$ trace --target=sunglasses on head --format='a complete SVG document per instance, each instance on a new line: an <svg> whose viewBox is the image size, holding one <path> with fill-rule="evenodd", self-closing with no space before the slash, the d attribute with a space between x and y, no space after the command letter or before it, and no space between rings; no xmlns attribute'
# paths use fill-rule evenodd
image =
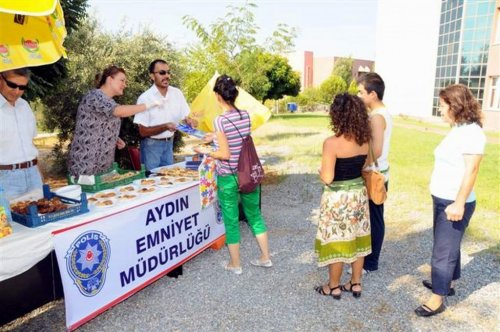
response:
<svg viewBox="0 0 500 332"><path fill-rule="evenodd" d="M161 70L153 73L158 74L162 76L163 76L167 74L170 75L171 73L171 71L169 70Z"/></svg>
<svg viewBox="0 0 500 332"><path fill-rule="evenodd" d="M6 83L9 88L13 89L17 89L17 88L22 91L25 91L28 87L28 85L19 85L6 79L4 75L2 74L0 74L0 75Z"/></svg>

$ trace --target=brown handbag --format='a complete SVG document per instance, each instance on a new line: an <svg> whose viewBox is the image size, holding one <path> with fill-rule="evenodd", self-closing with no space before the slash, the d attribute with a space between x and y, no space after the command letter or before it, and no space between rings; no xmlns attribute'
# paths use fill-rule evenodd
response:
<svg viewBox="0 0 500 332"><path fill-rule="evenodd" d="M383 174L379 170L378 163L374 155L373 148L370 140L369 145L369 153L372 161L372 165L370 165L370 170L366 171L362 171L362 176L365 182L369 199L373 201L377 205L383 204L387 197L387 194L385 186L385 178Z"/></svg>

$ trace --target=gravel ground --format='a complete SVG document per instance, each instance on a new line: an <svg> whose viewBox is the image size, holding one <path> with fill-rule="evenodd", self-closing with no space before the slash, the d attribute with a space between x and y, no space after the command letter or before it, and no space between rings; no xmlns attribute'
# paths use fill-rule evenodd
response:
<svg viewBox="0 0 500 332"><path fill-rule="evenodd" d="M447 298L447 312L432 318L417 318L413 311L431 292L421 285L421 279L429 277L429 265L432 240L430 214L402 229L397 210L389 198L386 209L387 215L386 241L383 249L380 270L363 278L363 295L357 300L345 292L340 301L315 293L313 287L327 281L327 268L317 268L313 251L313 245L321 188L315 176L296 174L287 176L280 184L268 184L263 187L263 213L268 224L273 267L269 269L254 267L249 264L249 260L258 256L258 248L246 225L242 224L242 247L243 274L238 276L224 271L223 266L228 259L227 250L207 250L184 265L184 274L177 279L164 277L81 327L79 331L346 331L500 331L499 281L499 259L488 251L488 244L466 239L463 244L463 277L456 286L457 296ZM57 301L44 312L7 328L17 331L65 331L64 301ZM348 281L349 275L345 274L342 281Z"/></svg>

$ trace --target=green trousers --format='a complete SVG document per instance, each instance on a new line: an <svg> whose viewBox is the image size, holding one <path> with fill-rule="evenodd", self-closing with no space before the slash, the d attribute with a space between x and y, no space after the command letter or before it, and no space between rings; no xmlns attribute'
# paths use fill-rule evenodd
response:
<svg viewBox="0 0 500 332"><path fill-rule="evenodd" d="M267 229L259 207L260 191L260 186L254 191L250 193L240 193L238 190L237 179L236 175L219 175L217 178L218 192L218 196L226 233L226 244L236 244L240 243L239 214L239 202L240 200L249 225L254 236L267 232Z"/></svg>

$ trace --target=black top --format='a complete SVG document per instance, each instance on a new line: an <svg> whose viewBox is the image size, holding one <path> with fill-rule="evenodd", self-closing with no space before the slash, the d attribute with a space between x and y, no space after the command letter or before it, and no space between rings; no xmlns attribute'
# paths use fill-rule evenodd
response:
<svg viewBox="0 0 500 332"><path fill-rule="evenodd" d="M340 181L353 179L357 178L361 176L362 169L368 155L358 155L353 157L343 158L337 158L336 161L334 173L334 181Z"/></svg>

